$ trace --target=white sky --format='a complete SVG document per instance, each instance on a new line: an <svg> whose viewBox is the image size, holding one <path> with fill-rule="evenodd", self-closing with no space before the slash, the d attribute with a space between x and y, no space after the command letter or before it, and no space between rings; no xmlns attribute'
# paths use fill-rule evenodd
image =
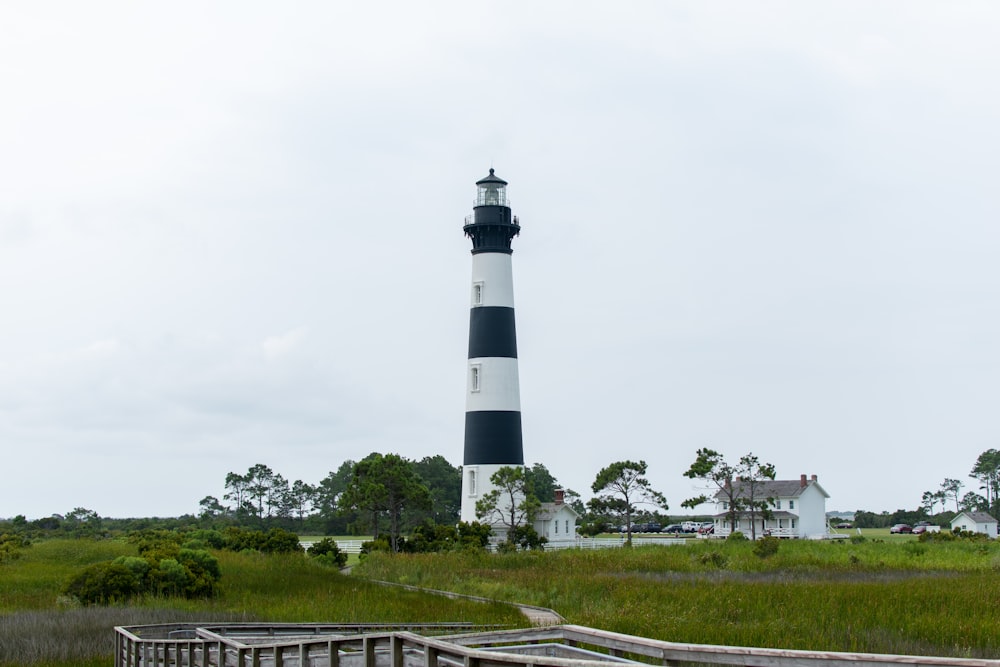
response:
<svg viewBox="0 0 1000 667"><path fill-rule="evenodd" d="M0 516L43 516L80 506L114 517L193 514L204 495L223 496L225 475L263 462L287 478L316 483L343 461L377 451L417 458L438 453L461 464L471 256L461 229L480 178L495 165L523 227L514 256L525 455L586 497L598 469L617 459L643 459L674 510L698 491L682 474L704 445L735 459L750 451L777 466L780 479L817 473L833 510L912 508L947 476L965 480L979 452L1000 445L1000 121L1000 6L992 2L241 3L4 3L0 16Z"/></svg>

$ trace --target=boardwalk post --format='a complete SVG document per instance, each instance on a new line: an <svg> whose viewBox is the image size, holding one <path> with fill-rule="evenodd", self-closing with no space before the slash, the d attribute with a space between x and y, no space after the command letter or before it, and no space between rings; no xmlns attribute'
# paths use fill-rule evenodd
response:
<svg viewBox="0 0 1000 667"><path fill-rule="evenodd" d="M391 667L403 667L403 639L394 634L390 638L390 643Z"/></svg>
<svg viewBox="0 0 1000 667"><path fill-rule="evenodd" d="M438 656L439 652L436 648L429 646L425 646L424 650L425 656L425 667L437 667L438 661Z"/></svg>

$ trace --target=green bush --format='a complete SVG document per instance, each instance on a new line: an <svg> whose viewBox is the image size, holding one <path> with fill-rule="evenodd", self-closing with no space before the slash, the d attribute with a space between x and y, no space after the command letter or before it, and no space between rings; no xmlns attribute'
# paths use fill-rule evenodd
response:
<svg viewBox="0 0 1000 667"><path fill-rule="evenodd" d="M325 538L310 546L307 552L314 560L322 564L333 566L340 568L345 566L347 562L347 555L340 550L335 540L329 538Z"/></svg>
<svg viewBox="0 0 1000 667"><path fill-rule="evenodd" d="M258 530L249 530L237 527L228 527L224 533L225 543L225 549L238 552L255 551L266 553L291 553L303 551L298 535L289 531L278 528L273 528L265 532Z"/></svg>
<svg viewBox="0 0 1000 667"><path fill-rule="evenodd" d="M20 557L22 549L30 544L28 539L17 533L8 532L0 534L0 564L14 560Z"/></svg>
<svg viewBox="0 0 1000 667"><path fill-rule="evenodd" d="M93 564L71 578L63 590L64 594L77 600L82 604L108 604L113 602L124 601L141 594L146 594L192 598L205 598L215 594L221 574L217 559L206 551L180 548L173 541L155 542L150 539L139 540L139 556L120 556L112 561Z"/></svg>
<svg viewBox="0 0 1000 667"><path fill-rule="evenodd" d="M199 529L189 532L186 536L187 539L197 541L203 543L209 547L216 549L223 549L226 545L226 538L219 530Z"/></svg>
<svg viewBox="0 0 1000 667"><path fill-rule="evenodd" d="M728 561L728 558L723 554L717 551L710 551L710 552L699 554L698 560L701 564L717 568L724 568Z"/></svg>
<svg viewBox="0 0 1000 667"><path fill-rule="evenodd" d="M86 605L97 604L108 604L125 601L141 592L141 580L125 565L111 560L90 565L70 580L63 589L63 593Z"/></svg>
<svg viewBox="0 0 1000 667"><path fill-rule="evenodd" d="M728 541L737 542L743 541L747 541L749 539L740 531L732 531L727 538Z"/></svg>
<svg viewBox="0 0 1000 667"><path fill-rule="evenodd" d="M760 558L767 558L777 554L780 546L780 542L778 538L770 535L766 535L756 541L753 547L753 553Z"/></svg>

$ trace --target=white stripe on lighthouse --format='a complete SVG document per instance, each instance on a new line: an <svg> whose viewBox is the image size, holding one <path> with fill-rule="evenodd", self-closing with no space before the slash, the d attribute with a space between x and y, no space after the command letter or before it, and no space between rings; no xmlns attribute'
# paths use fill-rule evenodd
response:
<svg viewBox="0 0 1000 667"><path fill-rule="evenodd" d="M518 363L517 358L493 357L482 357L469 360L466 412L483 411L520 411Z"/></svg>
<svg viewBox="0 0 1000 667"><path fill-rule="evenodd" d="M472 270L472 307L485 306L514 307L512 268L511 255L503 253L486 252L473 255Z"/></svg>

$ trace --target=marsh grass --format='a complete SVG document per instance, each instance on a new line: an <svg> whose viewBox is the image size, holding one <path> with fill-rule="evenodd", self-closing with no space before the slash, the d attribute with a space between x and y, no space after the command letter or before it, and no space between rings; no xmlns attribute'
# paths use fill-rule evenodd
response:
<svg viewBox="0 0 1000 667"><path fill-rule="evenodd" d="M478 624L521 625L525 619L508 604L485 604L387 588L371 582L340 574L338 570L310 562L301 554L268 555L215 552L222 572L219 596L205 600L147 597L121 607L76 607L59 594L68 577L92 563L134 553L134 547L121 541L54 540L35 544L19 560L0 567L0 665L108 665L113 659L113 626L166 622L215 622L237 620L332 623L367 622L469 622Z"/></svg>
<svg viewBox="0 0 1000 667"><path fill-rule="evenodd" d="M1000 638L995 613L1000 597L1000 584L995 570L1000 558L1000 544L872 542L857 544L798 541L782 542L777 554L765 559L754 556L752 543L735 544L701 540L681 546L493 555L438 554L388 558L372 555L356 571L359 575L551 607L572 622L620 632L682 642L865 652L1000 658Z"/></svg>

